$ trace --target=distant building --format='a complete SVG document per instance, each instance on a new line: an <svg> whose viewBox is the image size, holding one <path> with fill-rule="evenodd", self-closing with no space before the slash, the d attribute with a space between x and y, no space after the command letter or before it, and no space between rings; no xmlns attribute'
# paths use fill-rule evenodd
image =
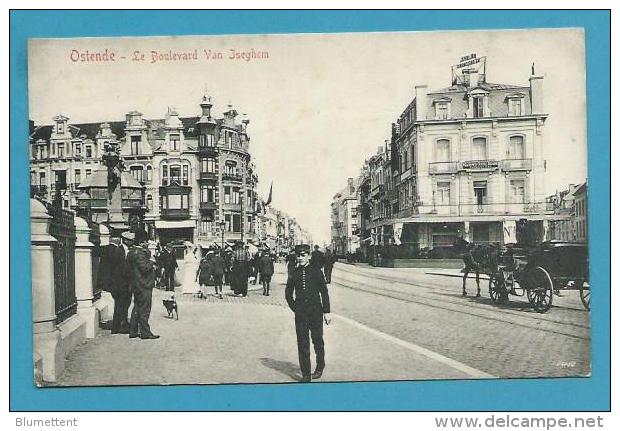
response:
<svg viewBox="0 0 620 431"><path fill-rule="evenodd" d="M347 186L333 197L331 205L331 227L332 249L335 254L341 256L347 253L353 253L357 251L360 245L358 219L358 195L360 182L360 178L348 178Z"/></svg>
<svg viewBox="0 0 620 431"><path fill-rule="evenodd" d="M587 182L576 185L571 184L567 190L561 191L547 198L547 202L554 207L554 219L549 222L548 238L558 240L588 243Z"/></svg>

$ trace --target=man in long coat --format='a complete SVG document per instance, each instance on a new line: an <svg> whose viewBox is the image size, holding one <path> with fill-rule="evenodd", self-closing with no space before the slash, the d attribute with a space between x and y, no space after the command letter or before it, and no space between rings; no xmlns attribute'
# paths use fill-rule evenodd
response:
<svg viewBox="0 0 620 431"><path fill-rule="evenodd" d="M335 256L332 254L330 249L327 249L324 256L324 267L323 269L327 285L331 283L331 276L333 268L335 261Z"/></svg>
<svg viewBox="0 0 620 431"><path fill-rule="evenodd" d="M274 272L274 266L273 261L269 254L269 250L265 250L260 258L257 263L258 269L260 273L261 279L261 283L263 287L263 296L269 296L270 284L271 279Z"/></svg>
<svg viewBox="0 0 620 431"><path fill-rule="evenodd" d="M323 335L323 321L329 324L330 304L328 292L323 274L319 268L309 264L309 258L306 251L302 250L299 253L299 265L288 279L285 291L285 296L290 309L295 313L295 321L299 360L302 377L301 382L309 382L313 379L321 378L325 365L325 357ZM314 372L311 376L310 340L311 338L316 356L316 367Z"/></svg>
<svg viewBox="0 0 620 431"><path fill-rule="evenodd" d="M163 275L164 279L164 283L166 291L174 291L174 283L175 273L178 266L174 249L168 244L164 249L165 253L162 257L162 262L164 269Z"/></svg>
<svg viewBox="0 0 620 431"><path fill-rule="evenodd" d="M146 245L146 241L134 246L129 250L127 258L128 265L131 273L131 284L134 301L134 305L132 311L129 332L129 337L132 338L140 337L142 339L156 339L160 336L152 333L148 322L150 315L152 303L152 291L155 284L154 271L154 263L151 259L150 252ZM130 242L134 240L135 236L132 232L127 232L122 235Z"/></svg>
<svg viewBox="0 0 620 431"><path fill-rule="evenodd" d="M105 291L110 292L114 300L114 308L111 331L112 334L120 333L125 334L129 333L128 311L131 301L131 294L128 277L130 276L128 268L124 249L120 242L120 238L116 236L110 239L110 244L104 247L101 258L97 280L100 288Z"/></svg>
<svg viewBox="0 0 620 431"><path fill-rule="evenodd" d="M223 250L219 254L217 251L211 260L211 270L213 278L215 289L215 294L222 300L222 281L225 271L225 262L222 256Z"/></svg>
<svg viewBox="0 0 620 431"><path fill-rule="evenodd" d="M250 253L243 246L243 242L238 242L232 257L232 271L231 286L235 295L247 296L248 286L248 280L250 264Z"/></svg>

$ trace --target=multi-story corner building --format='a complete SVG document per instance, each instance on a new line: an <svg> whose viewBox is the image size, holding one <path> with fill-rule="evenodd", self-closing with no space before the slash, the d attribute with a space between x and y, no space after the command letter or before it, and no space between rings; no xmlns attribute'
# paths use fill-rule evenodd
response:
<svg viewBox="0 0 620 431"><path fill-rule="evenodd" d="M533 74L529 78L529 86L488 83L484 66L476 69L469 59L454 67L452 86L430 92L426 85L416 85L414 98L406 107L393 127L391 155L393 159L392 177L397 196L392 202L392 218L373 219L372 226L375 234L422 248L453 243L456 236L461 235L474 242L514 242L516 238L516 221L526 218L543 238L550 212L545 203L544 189L545 161L542 156L545 143L544 125L548 116L543 106L543 77Z"/></svg>
<svg viewBox="0 0 620 431"><path fill-rule="evenodd" d="M359 186L361 181L361 177L356 178L348 178L346 187L335 195L332 200L331 207L331 221L332 245L333 253L339 256L343 256L348 253L355 253L360 246L358 224L358 202Z"/></svg>
<svg viewBox="0 0 620 431"><path fill-rule="evenodd" d="M255 217L256 186L258 181L249 148L248 118L237 121L238 113L230 105L222 118L214 118L211 113L212 103L206 95L200 104L201 113L199 117L180 118L177 112L169 109L164 119L146 120L140 112L134 111L128 113L124 122L112 122L70 125L66 116L56 116L52 126L31 127L31 193L50 201L58 189L61 193L65 207L76 207L78 194L77 186L96 170L103 168L100 161L105 145L110 143L119 145L126 171L144 187L144 222L150 238L165 242L176 240L186 240L207 245L233 240L256 240Z"/></svg>
<svg viewBox="0 0 620 431"><path fill-rule="evenodd" d="M553 218L549 223L548 239L588 243L587 189L587 182L584 183L576 185L570 184L568 189L547 197L547 202L554 207L554 214Z"/></svg>

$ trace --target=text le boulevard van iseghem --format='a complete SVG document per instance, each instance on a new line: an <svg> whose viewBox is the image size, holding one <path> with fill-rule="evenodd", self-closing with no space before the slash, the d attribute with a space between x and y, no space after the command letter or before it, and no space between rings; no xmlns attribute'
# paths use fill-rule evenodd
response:
<svg viewBox="0 0 620 431"><path fill-rule="evenodd" d="M161 50L134 50L130 52L124 52L106 48L102 50L76 49L71 49L69 53L69 58L72 63L94 63L92 64L123 62L146 63L150 64L170 62L227 61L244 61L267 60L271 57L269 51L263 49L255 48L242 49L236 48L230 48L223 50L216 50L207 48L186 50L178 51L173 49Z"/></svg>

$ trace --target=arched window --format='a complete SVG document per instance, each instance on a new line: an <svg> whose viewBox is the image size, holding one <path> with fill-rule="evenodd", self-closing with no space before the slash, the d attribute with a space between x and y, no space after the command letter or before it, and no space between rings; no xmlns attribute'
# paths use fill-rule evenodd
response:
<svg viewBox="0 0 620 431"><path fill-rule="evenodd" d="M224 174L232 175L236 175L237 173L237 162L232 160L227 160L225 163L224 170Z"/></svg>
<svg viewBox="0 0 620 431"><path fill-rule="evenodd" d="M436 162L448 162L451 160L450 147L450 141L447 139L440 139L436 141Z"/></svg>
<svg viewBox="0 0 620 431"><path fill-rule="evenodd" d="M477 137L472 139L472 160L487 160L487 139L484 137Z"/></svg>
<svg viewBox="0 0 620 431"><path fill-rule="evenodd" d="M509 137L508 155L508 159L525 159L525 151L524 140L523 136L518 135Z"/></svg>
<svg viewBox="0 0 620 431"><path fill-rule="evenodd" d="M152 170L153 172L152 166L148 165L146 169L146 176L145 181L147 182L151 182L152 180Z"/></svg>

